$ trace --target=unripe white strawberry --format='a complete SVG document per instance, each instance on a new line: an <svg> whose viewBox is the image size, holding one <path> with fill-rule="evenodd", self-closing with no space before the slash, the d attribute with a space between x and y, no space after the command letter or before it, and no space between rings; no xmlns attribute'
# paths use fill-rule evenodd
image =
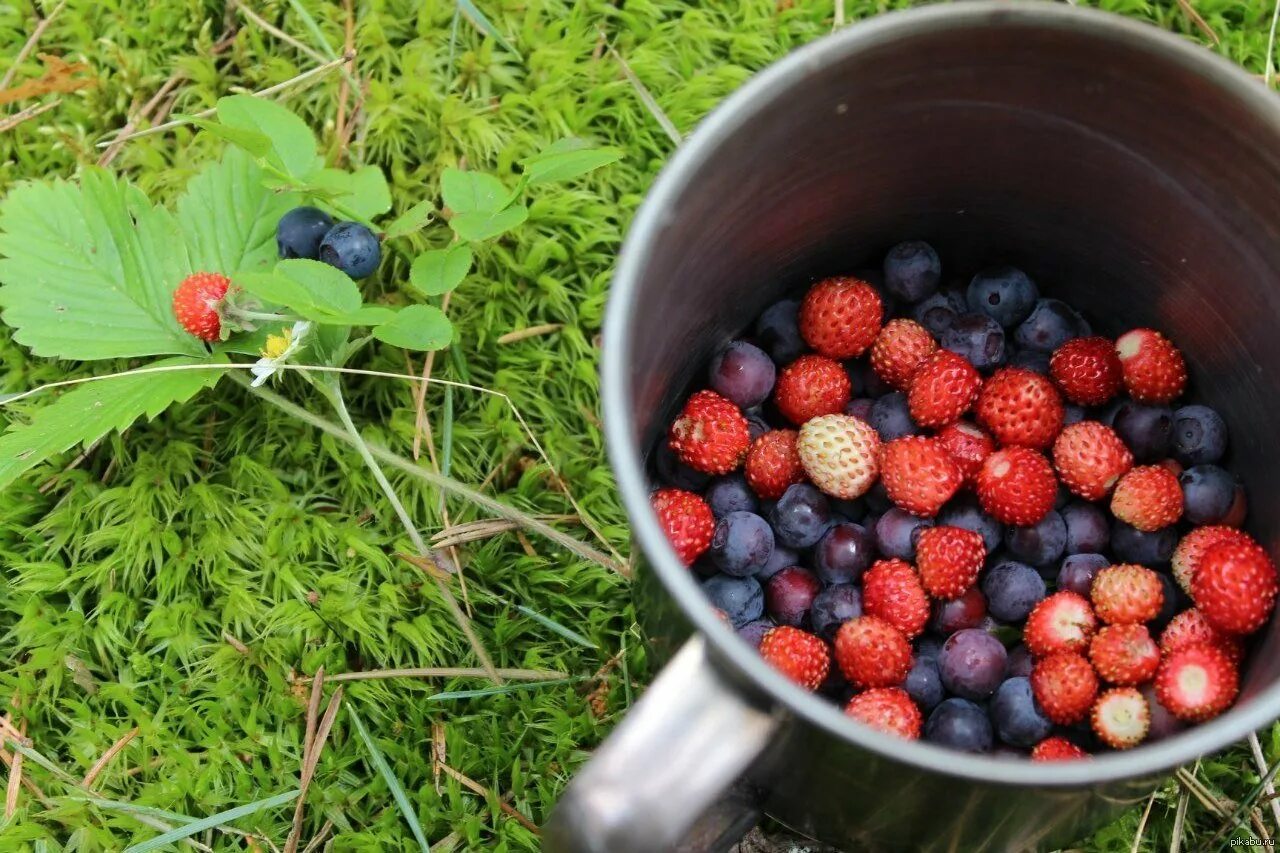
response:
<svg viewBox="0 0 1280 853"><path fill-rule="evenodd" d="M808 421L800 428L797 449L803 467L810 480L823 492L839 499L851 500L859 497L868 491L877 479L879 471L877 458L880 440L876 430L864 421L852 415L833 414L816 417Z"/></svg>

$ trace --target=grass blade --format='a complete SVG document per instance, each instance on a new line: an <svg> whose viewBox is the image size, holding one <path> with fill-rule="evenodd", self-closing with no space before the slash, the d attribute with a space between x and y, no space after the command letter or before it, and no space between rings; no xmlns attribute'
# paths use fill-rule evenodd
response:
<svg viewBox="0 0 1280 853"><path fill-rule="evenodd" d="M289 0L290 6L308 31L316 45L329 60L338 59L338 54L329 43L315 20L299 0Z"/></svg>
<svg viewBox="0 0 1280 853"><path fill-rule="evenodd" d="M434 694L426 698L427 702L475 698L512 693L514 692L575 683L585 680L587 676L575 676L568 678L533 682L513 683L492 687L471 690L449 691Z"/></svg>
<svg viewBox="0 0 1280 853"><path fill-rule="evenodd" d="M189 837L208 829L227 824L246 816L291 802L300 794L299 790L295 789L269 798L233 808L186 824L140 844L134 845L126 849L124 853L148 853Z"/></svg>
<svg viewBox="0 0 1280 853"><path fill-rule="evenodd" d="M480 9L475 6L472 0L456 0L457 9L479 30L496 41L505 49L517 56L522 58L518 50L507 41L494 25Z"/></svg>
<svg viewBox="0 0 1280 853"><path fill-rule="evenodd" d="M140 817L147 817L178 824L188 825L200 819L155 807L140 805L128 802L112 800L92 795L79 795L74 792L68 795L70 798L87 802L101 809L112 811L118 811Z"/></svg>
<svg viewBox="0 0 1280 853"><path fill-rule="evenodd" d="M568 640L586 648L597 649L598 645L585 636L570 629L548 617L535 611L524 605L514 604L514 608L524 615L542 625L554 633ZM498 599L505 604L510 604L504 600Z"/></svg>
<svg viewBox="0 0 1280 853"><path fill-rule="evenodd" d="M400 782L394 773L354 707L348 705L347 710L368 753L372 762L391 792L406 822L409 826L423 853L429 853L430 848L417 817Z"/></svg>

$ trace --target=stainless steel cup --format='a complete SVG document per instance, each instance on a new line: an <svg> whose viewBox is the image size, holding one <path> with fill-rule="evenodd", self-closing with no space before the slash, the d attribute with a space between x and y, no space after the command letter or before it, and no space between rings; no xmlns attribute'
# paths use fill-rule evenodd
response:
<svg viewBox="0 0 1280 853"><path fill-rule="evenodd" d="M607 315L602 383L610 455L644 561L637 584L637 608L656 656L672 661L567 791L548 827L547 850L620 852L713 848L750 821L753 805L805 834L854 850L1023 850L1069 842L1145 795L1163 772L1240 739L1280 715L1280 629L1273 623L1256 644L1237 706L1219 718L1159 743L1082 762L1049 765L951 752L923 742L896 741L850 722L840 709L789 684L718 619L665 540L647 503L646 457L713 351L735 335L784 290L818 275L875 265L893 241L918 237L933 241L952 270L1000 260L1023 266L1049 291L1085 308L1110 334L1140 323L1169 331L1189 358L1195 396L1221 410L1233 430L1230 466L1246 480L1252 504L1250 528L1274 549L1280 525L1280 480L1274 436L1280 424L1280 102L1259 82L1207 51L1145 25L1066 5L985 2L932 7L875 18L797 51L752 80L709 117L675 156L650 193L626 241Z"/></svg>

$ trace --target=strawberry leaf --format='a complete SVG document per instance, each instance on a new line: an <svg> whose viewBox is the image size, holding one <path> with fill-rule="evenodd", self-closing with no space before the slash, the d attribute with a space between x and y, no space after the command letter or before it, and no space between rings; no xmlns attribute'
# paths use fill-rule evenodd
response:
<svg viewBox="0 0 1280 853"><path fill-rule="evenodd" d="M522 224L528 218L528 209L523 205L514 205L495 212L475 211L455 215L450 221L450 226L457 236L464 240L476 242L486 240L500 235Z"/></svg>
<svg viewBox="0 0 1280 853"><path fill-rule="evenodd" d="M305 182L320 166L315 136L305 122L294 113L277 103L250 95L234 95L221 98L217 104L218 119L224 125L257 133L271 141L270 149L265 158L266 162L297 180Z"/></svg>
<svg viewBox="0 0 1280 853"><path fill-rule="evenodd" d="M400 310L392 320L376 327L372 332L375 338L391 345L414 350L438 350L448 346L453 337L453 328L447 316L438 307L427 305L411 305Z"/></svg>
<svg viewBox="0 0 1280 853"><path fill-rule="evenodd" d="M444 202L455 214L464 214L477 212L495 213L503 209L508 202L510 194L506 186L498 179L485 173L460 170L455 168L446 168L441 176L441 191Z"/></svg>
<svg viewBox="0 0 1280 853"><path fill-rule="evenodd" d="M472 266L473 258L471 250L466 243L456 243L446 248L426 251L416 257L412 264L410 272L410 285L421 293L429 296L440 295L456 288L464 279Z"/></svg>
<svg viewBox="0 0 1280 853"><path fill-rule="evenodd" d="M571 137L560 140L538 154L521 162L528 185L533 186L547 183L567 181L614 162L621 158L621 151L611 148L591 148L585 141Z"/></svg>
<svg viewBox="0 0 1280 853"><path fill-rule="evenodd" d="M385 239L392 239L414 233L426 225L434 211L434 207L430 201L425 200L417 203L401 214L386 228Z"/></svg>
<svg viewBox="0 0 1280 853"><path fill-rule="evenodd" d="M233 276L233 282L247 292L269 303L286 307L307 319L323 323L347 325L360 321L358 317L363 308L359 290L350 278L335 268L321 262L303 259L292 259L279 262L273 272L251 272ZM373 319L379 317L376 311L367 315Z"/></svg>
<svg viewBox="0 0 1280 853"><path fill-rule="evenodd" d="M379 167L368 165L351 172L337 169L324 169L312 176L310 186L315 188L318 195L369 221L388 212L392 205L391 195L383 172Z"/></svg>

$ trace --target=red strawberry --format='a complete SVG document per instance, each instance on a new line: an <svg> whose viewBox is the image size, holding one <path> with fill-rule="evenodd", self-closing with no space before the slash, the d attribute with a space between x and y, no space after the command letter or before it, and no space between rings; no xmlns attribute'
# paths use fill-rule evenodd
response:
<svg viewBox="0 0 1280 853"><path fill-rule="evenodd" d="M916 548L916 563L922 586L929 595L944 600L959 598L975 584L986 557L984 541L980 534L963 528L946 525L921 529Z"/></svg>
<svg viewBox="0 0 1280 853"><path fill-rule="evenodd" d="M1160 637L1160 651L1166 657L1182 649L1195 645L1212 645L1224 651L1233 663L1239 664L1243 657L1243 644L1240 637L1220 632L1208 623L1198 609L1191 608L1174 616L1165 628Z"/></svg>
<svg viewBox="0 0 1280 853"><path fill-rule="evenodd" d="M660 525L678 556L685 565L691 565L709 546L714 532L715 522L711 509L699 495L681 489L665 488L654 492L650 498L651 506L658 518Z"/></svg>
<svg viewBox="0 0 1280 853"><path fill-rule="evenodd" d="M805 474L797 448L798 433L793 429L770 430L758 438L751 444L745 460L744 471L747 482L760 498L776 501L784 492L788 486L805 481Z"/></svg>
<svg viewBox="0 0 1280 853"><path fill-rule="evenodd" d="M992 435L999 444L1007 446L1021 446L1039 449L1049 447L1063 426L1064 408L1060 394L1049 380L1036 372L1024 368L1010 367L999 370L986 381L980 392L975 409L977 419Z"/></svg>
<svg viewBox="0 0 1280 853"><path fill-rule="evenodd" d="M750 444L749 428L745 417L736 405L710 390L701 390L692 395L669 430L669 446L686 465L708 474L726 474L739 467L746 455Z"/></svg>
<svg viewBox="0 0 1280 853"><path fill-rule="evenodd" d="M889 497L898 507L917 516L932 517L960 488L963 478L959 468L936 439L920 436L905 436L884 444L880 450L879 460L880 476Z"/></svg>
<svg viewBox="0 0 1280 853"><path fill-rule="evenodd" d="M1098 679L1089 662L1080 654L1069 652L1060 652L1038 660L1033 667L1030 679L1034 697L1047 717L1054 722L1063 725L1069 725L1081 721L1088 713L1098 692Z"/></svg>
<svg viewBox="0 0 1280 853"><path fill-rule="evenodd" d="M1089 645L1089 659L1099 676L1105 681L1119 685L1140 685L1153 678L1161 660L1161 653L1145 625L1128 624L1124 625L1107 625L1101 628Z"/></svg>
<svg viewBox="0 0 1280 853"><path fill-rule="evenodd" d="M184 279L173 292L172 307L175 317L185 331L207 342L213 342L222 339L222 318L221 309L230 285L230 279L221 274L201 272L193 274Z"/></svg>
<svg viewBox="0 0 1280 853"><path fill-rule="evenodd" d="M1031 750L1031 761L1058 761L1086 759L1090 756L1087 752L1064 738L1059 736L1053 736L1041 741Z"/></svg>
<svg viewBox="0 0 1280 853"><path fill-rule="evenodd" d="M1248 534L1235 528L1222 525L1211 525L1196 528L1181 539L1172 557L1172 573L1175 580L1185 593L1190 596L1192 580L1204 553L1210 546L1223 542L1234 542L1244 544L1257 544Z"/></svg>
<svg viewBox="0 0 1280 853"><path fill-rule="evenodd" d="M908 394L908 407L912 419L923 428L939 428L960 418L975 402L982 384L981 375L964 357L948 350L938 350L922 362L911 379Z"/></svg>
<svg viewBox="0 0 1280 853"><path fill-rule="evenodd" d="M1145 567L1134 564L1118 564L1101 569L1094 578L1090 592L1095 613L1105 623L1115 625L1144 623L1156 618L1163 605L1163 586L1155 572Z"/></svg>
<svg viewBox="0 0 1280 853"><path fill-rule="evenodd" d="M1181 395L1185 388L1187 375L1184 359L1179 350L1160 333L1152 329L1140 328L1125 333L1116 340L1115 350L1121 364L1124 384L1133 399L1150 404L1167 404Z"/></svg>
<svg viewBox="0 0 1280 853"><path fill-rule="evenodd" d="M845 677L856 686L869 688L898 686L904 681L913 664L912 649L909 641L900 631L888 622L874 616L864 615L845 622L837 632L834 645L836 661Z"/></svg>
<svg viewBox="0 0 1280 853"><path fill-rule="evenodd" d="M806 690L814 691L826 680L830 666L830 654L827 644L817 636L791 626L780 626L769 631L764 637L759 648L760 655L775 668Z"/></svg>
<svg viewBox="0 0 1280 853"><path fill-rule="evenodd" d="M910 564L899 558L876 561L862 576L862 609L865 614L879 618L892 625L910 639L922 634L930 615L929 599L917 575Z"/></svg>
<svg viewBox="0 0 1280 853"><path fill-rule="evenodd" d="M1191 645L1168 655L1162 663L1155 680L1156 695L1160 704L1178 719L1189 722L1200 722L1215 717L1230 707L1237 694L1239 677L1236 666L1222 650L1213 645Z"/></svg>
<svg viewBox="0 0 1280 853"><path fill-rule="evenodd" d="M1070 492L1091 501L1101 500L1133 466L1133 458L1129 449L1112 428L1096 421L1081 421L1063 428L1053 445L1053 460L1058 476Z"/></svg>
<svg viewBox="0 0 1280 853"><path fill-rule="evenodd" d="M1001 523L1025 526L1036 524L1052 510L1057 494L1057 482L1050 464L1042 454L1025 447L1008 447L991 454L984 461L977 478L977 493L983 509Z"/></svg>
<svg viewBox="0 0 1280 853"><path fill-rule="evenodd" d="M912 376L924 361L937 350L938 346L932 335L921 325L911 319L893 319L883 327L871 348L870 361L875 373L890 386L904 392L909 388Z"/></svg>
<svg viewBox="0 0 1280 853"><path fill-rule="evenodd" d="M1076 404L1086 406L1102 406L1119 393L1123 385L1121 363L1110 340L1100 337L1085 337L1067 341L1054 352L1050 361L1050 374L1066 398Z"/></svg>
<svg viewBox="0 0 1280 853"><path fill-rule="evenodd" d="M1192 581L1191 597L1207 623L1219 631L1235 635L1249 635L1262 627L1271 615L1280 586L1275 565L1263 547L1250 543L1220 542L1209 547L1202 556Z"/></svg>
<svg viewBox="0 0 1280 853"><path fill-rule="evenodd" d="M816 486L824 492L839 499L850 500L860 497L872 487L879 473L878 454L881 444L878 434L873 427L853 415L833 414L812 418L801 427L796 447L804 471Z"/></svg>
<svg viewBox="0 0 1280 853"><path fill-rule="evenodd" d="M820 355L803 355L781 370L774 389L774 400L781 414L796 425L800 425L814 417L842 412L851 395L851 384L848 374L838 362Z"/></svg>
<svg viewBox="0 0 1280 853"><path fill-rule="evenodd" d="M1150 724L1150 710L1146 700L1138 690L1132 687L1119 687L1104 692L1094 703L1091 715L1091 724L1094 731L1103 742L1114 749L1127 749L1138 745L1147 735Z"/></svg>
<svg viewBox="0 0 1280 853"><path fill-rule="evenodd" d="M1061 652L1085 652L1099 624L1089 602L1082 596L1068 590L1061 590L1050 595L1038 603L1028 616L1023 633L1023 641L1034 656L1041 657Z"/></svg>
<svg viewBox="0 0 1280 853"><path fill-rule="evenodd" d="M884 733L910 740L919 739L923 721L920 710L904 690L896 687L870 689L853 697L845 707L845 713L852 718Z"/></svg>
<svg viewBox="0 0 1280 853"><path fill-rule="evenodd" d="M967 485L973 485L984 460L995 450L995 444L992 438L974 424L961 420L949 424L938 433L937 438L960 469Z"/></svg>
<svg viewBox="0 0 1280 853"><path fill-rule="evenodd" d="M1152 532L1177 522L1183 512L1183 495L1178 477L1165 467L1158 465L1149 465L1132 468L1117 481L1110 505L1112 512L1118 519L1144 532Z"/></svg>
<svg viewBox="0 0 1280 853"><path fill-rule="evenodd" d="M872 345L881 329L883 307L879 294L871 284L853 277L835 277L822 280L810 288L801 305L798 318L801 335L808 344L819 353L832 359L847 359L861 355Z"/></svg>

